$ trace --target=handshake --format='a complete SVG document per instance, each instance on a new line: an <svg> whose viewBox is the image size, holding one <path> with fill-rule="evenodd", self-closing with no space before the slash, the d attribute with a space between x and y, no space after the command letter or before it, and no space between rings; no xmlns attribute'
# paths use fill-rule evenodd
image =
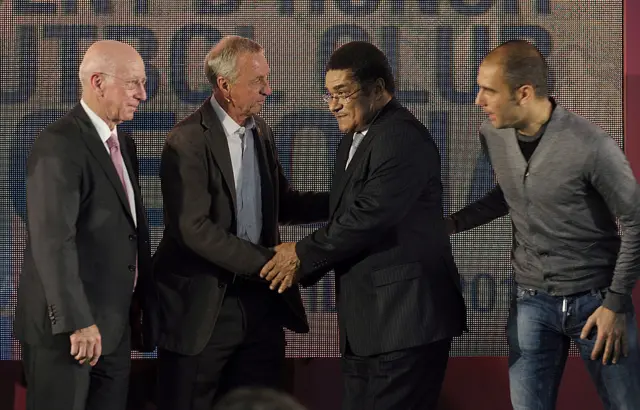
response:
<svg viewBox="0 0 640 410"><path fill-rule="evenodd" d="M300 264L295 248L296 243L292 242L288 242L279 245L273 248L276 253L263 267L260 272L260 277L270 282L270 289L274 290L278 289L278 293L282 293L296 283L299 279L298 275Z"/></svg>

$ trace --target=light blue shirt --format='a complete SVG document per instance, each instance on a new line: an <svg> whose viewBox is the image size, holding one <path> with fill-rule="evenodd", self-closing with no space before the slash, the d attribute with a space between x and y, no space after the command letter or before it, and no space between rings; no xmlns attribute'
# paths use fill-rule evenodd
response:
<svg viewBox="0 0 640 410"><path fill-rule="evenodd" d="M233 171L236 194L236 203L237 237L258 244L260 240L262 229L262 216L261 187L259 169L255 148L253 129L256 127L253 118L249 118L245 126L238 125L222 108L213 96L210 102L222 125L227 138Z"/></svg>

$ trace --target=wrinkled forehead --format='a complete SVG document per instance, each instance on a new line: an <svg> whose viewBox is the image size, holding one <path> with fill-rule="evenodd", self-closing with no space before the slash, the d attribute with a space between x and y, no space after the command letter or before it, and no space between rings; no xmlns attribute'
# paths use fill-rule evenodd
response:
<svg viewBox="0 0 640 410"><path fill-rule="evenodd" d="M325 79L325 86L328 91L335 92L349 90L358 86L358 83L351 70L347 69L342 70L330 70L326 72Z"/></svg>
<svg viewBox="0 0 640 410"><path fill-rule="evenodd" d="M138 54L133 54L131 55L123 56L115 60L115 67L116 75L121 76L140 78L145 78L145 65L143 61Z"/></svg>
<svg viewBox="0 0 640 410"><path fill-rule="evenodd" d="M238 78L244 78L251 79L259 77L267 77L271 71L267 60L263 52L254 53L246 52L240 54L237 58L236 63L236 67Z"/></svg>

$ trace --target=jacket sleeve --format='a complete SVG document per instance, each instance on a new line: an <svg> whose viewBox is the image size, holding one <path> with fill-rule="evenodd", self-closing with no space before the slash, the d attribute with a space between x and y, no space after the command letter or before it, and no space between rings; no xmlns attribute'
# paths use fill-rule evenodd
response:
<svg viewBox="0 0 640 410"><path fill-rule="evenodd" d="M498 184L486 194L486 195L453 214L448 217L453 222L454 228L454 233L462 232L483 225L508 214L508 207L505 200L504 195L500 186Z"/></svg>
<svg viewBox="0 0 640 410"><path fill-rule="evenodd" d="M315 276L320 272L325 272L336 264L357 254L377 241L406 216L426 187L439 176L439 157L435 144L431 144L414 132L409 132L403 135L394 135L384 139L384 145L378 141L372 141L371 156L368 175L361 190L351 205L342 213L330 221L329 224L301 240L296 246L296 251L301 262L301 277L308 275Z"/></svg>
<svg viewBox="0 0 640 410"><path fill-rule="evenodd" d="M623 232L621 239L621 244L611 284L603 302L604 306L616 312L623 312L633 310L632 297L632 291L640 275L640 190L627 159L615 141L607 135L603 135L593 147L590 175L590 182L600 194L613 214L617 217Z"/></svg>
<svg viewBox="0 0 640 410"><path fill-rule="evenodd" d="M509 213L509 209L500 186L497 183L486 195L451 215L447 219L454 228L453 233L461 232L472 229L490 222ZM478 134L483 151L488 158L490 158L484 135Z"/></svg>
<svg viewBox="0 0 640 410"><path fill-rule="evenodd" d="M49 309L56 319L51 321L53 334L69 333L95 324L79 273L79 263L76 242L76 226L79 215L81 195L82 168L69 153L73 151L63 136L44 131L35 142L27 163L26 194L28 225L28 234L36 269L42 284Z"/></svg>

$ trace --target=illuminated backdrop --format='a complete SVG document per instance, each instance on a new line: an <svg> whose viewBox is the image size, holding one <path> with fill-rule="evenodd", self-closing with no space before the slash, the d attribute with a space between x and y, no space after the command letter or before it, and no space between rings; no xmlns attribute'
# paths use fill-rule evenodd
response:
<svg viewBox="0 0 640 410"><path fill-rule="evenodd" d="M158 176L159 156L165 135L175 122L195 110L210 93L203 71L203 56L223 35L237 34L254 38L264 46L271 66L271 84L274 91L262 113L274 130L281 162L294 186L301 189L329 190L336 147L341 136L322 99L325 63L335 47L351 40L369 40L382 49L390 59L398 85L397 97L429 128L441 151L446 215L484 194L494 183L490 167L481 154L476 132L484 116L474 104L476 67L485 53L505 40L523 38L534 42L548 59L552 70L553 93L559 103L599 124L622 145L622 0L421 0L391 1L369 0L192 1L142 0L117 1L101 0L8 0L0 3L0 176L3 188L0 198L0 359L19 359L19 347L11 335L17 285L25 241L25 163L31 143L41 129L70 109L79 99L78 65L84 49L94 40L108 38L129 42L137 48L147 65L149 101L143 103L134 121L125 125L136 139L140 156L143 195L148 211L154 249L162 235L162 203ZM462 274L469 315L470 332L454 343L452 356L501 356L507 353L504 331L510 287L510 221L505 217L486 226L453 237L456 260ZM332 275L313 288L302 291L313 329L309 335L288 335L287 355L297 357L331 357L339 355ZM312 231L314 226L283 227L283 240L295 240Z"/></svg>

